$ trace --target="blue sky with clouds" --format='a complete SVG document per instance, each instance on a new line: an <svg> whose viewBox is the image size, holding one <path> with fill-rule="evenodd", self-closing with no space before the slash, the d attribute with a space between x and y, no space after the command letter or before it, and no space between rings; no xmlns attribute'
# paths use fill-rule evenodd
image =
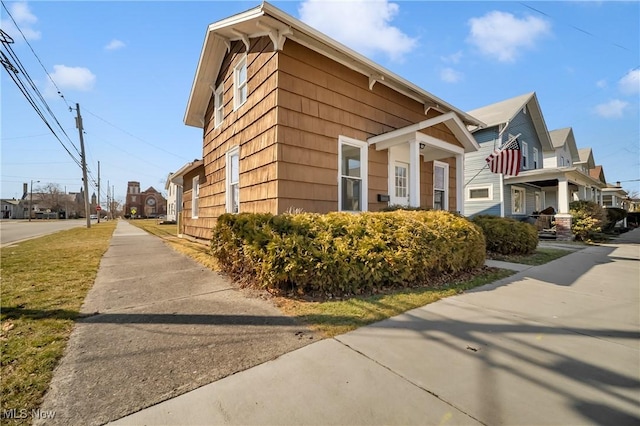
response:
<svg viewBox="0 0 640 426"><path fill-rule="evenodd" d="M461 109L467 111L522 94L536 91L549 130L573 126L578 147L592 147L596 163L603 165L608 182L621 181L625 189L640 192L640 45L640 2L530 2L308 1L273 1L274 5L360 52L394 72ZM70 107L79 102L83 117L89 169L96 180L99 160L105 200L107 180L115 189L116 198L124 199L127 180L140 181L143 189L152 186L162 191L167 174L202 155L202 131L182 124L184 112L208 24L256 6L259 2L228 2L208 1L186 2L151 1L129 2L21 2L3 0L1 28L16 40L10 46L61 125L46 116L65 145L77 158L78 134ZM56 183L70 191L80 190L82 171L48 129L3 68L1 80L1 198L21 197L23 182ZM30 47L15 28L5 7L19 26Z"/></svg>

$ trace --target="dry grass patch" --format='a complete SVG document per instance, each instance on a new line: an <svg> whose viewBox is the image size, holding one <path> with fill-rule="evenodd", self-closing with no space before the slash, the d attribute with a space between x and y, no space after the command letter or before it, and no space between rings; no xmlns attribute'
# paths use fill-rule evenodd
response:
<svg viewBox="0 0 640 426"><path fill-rule="evenodd" d="M487 257L494 260L523 264L536 266L545 264L574 252L571 250L548 248L537 248L534 253L526 255L504 255L496 253L488 253Z"/></svg>
<svg viewBox="0 0 640 426"><path fill-rule="evenodd" d="M2 410L17 409L26 409L29 413L38 407L53 375L53 371L62 355L82 303L94 282L101 258L108 247L110 239L116 225L115 220L93 225L90 229L78 228L60 232L0 249L0 258L2 269L1 321L2 325L0 340L2 351L0 368L2 389L1 404ZM27 424L30 419L21 419Z"/></svg>
<svg viewBox="0 0 640 426"><path fill-rule="evenodd" d="M158 220L152 219L137 220L130 220L129 223L153 235L160 237L173 249L190 257L212 270L218 271L217 263L211 255L210 247L201 243L195 242L185 238L181 238L177 236L177 224L161 224Z"/></svg>
<svg viewBox="0 0 640 426"><path fill-rule="evenodd" d="M342 300L313 302L280 297L276 299L276 303L285 314L299 318L313 329L318 331L325 337L332 337L356 329L365 325L380 321L453 295L459 294L469 289L490 283L509 276L516 272L494 268L484 268L481 272L471 276L467 276L436 288L432 287L427 287L398 290L389 293L369 296L354 297Z"/></svg>

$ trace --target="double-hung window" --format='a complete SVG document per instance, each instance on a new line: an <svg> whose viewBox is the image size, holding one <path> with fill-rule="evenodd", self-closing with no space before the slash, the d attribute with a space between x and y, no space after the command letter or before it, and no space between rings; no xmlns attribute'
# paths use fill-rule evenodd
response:
<svg viewBox="0 0 640 426"><path fill-rule="evenodd" d="M234 110L238 109L241 105L245 103L247 99L247 60L246 55L237 63L234 69Z"/></svg>
<svg viewBox="0 0 640 426"><path fill-rule="evenodd" d="M538 164L539 158L538 160L539 154L538 149L534 147L533 150L533 155L532 153L533 158L532 159L533 169L537 169L538 168Z"/></svg>
<svg viewBox="0 0 640 426"><path fill-rule="evenodd" d="M236 146L227 152L226 157L226 211L229 213L239 213L239 147Z"/></svg>
<svg viewBox="0 0 640 426"><path fill-rule="evenodd" d="M214 109L215 119L214 117L215 128L222 124L224 116L224 110L223 112L224 107L223 96L223 85L221 84L214 90Z"/></svg>
<svg viewBox="0 0 640 426"><path fill-rule="evenodd" d="M199 176L195 176L192 181L192 213L191 217L194 219L198 218L199 196Z"/></svg>
<svg viewBox="0 0 640 426"><path fill-rule="evenodd" d="M526 169L529 167L528 158L528 144L525 142L521 142L522 165L522 169Z"/></svg>
<svg viewBox="0 0 640 426"><path fill-rule="evenodd" d="M433 208L437 210L448 210L448 197L449 165L445 163L434 161L434 176L433 183L434 181Z"/></svg>
<svg viewBox="0 0 640 426"><path fill-rule="evenodd" d="M512 186L511 190L512 206L512 215L524 215L526 210L526 192L524 188Z"/></svg>
<svg viewBox="0 0 640 426"><path fill-rule="evenodd" d="M368 184L367 186L368 172L367 168L368 160L368 144L362 141L340 136L338 150L339 173L338 186L338 206L340 211L366 211L368 207L367 202L367 198Z"/></svg>

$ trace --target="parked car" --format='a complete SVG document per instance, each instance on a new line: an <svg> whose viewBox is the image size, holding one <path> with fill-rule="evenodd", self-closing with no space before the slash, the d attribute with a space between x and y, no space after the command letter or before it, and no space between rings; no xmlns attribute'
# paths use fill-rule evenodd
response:
<svg viewBox="0 0 640 426"><path fill-rule="evenodd" d="M91 220L97 220L98 218L99 217L95 214L91 214L90 217Z"/></svg>

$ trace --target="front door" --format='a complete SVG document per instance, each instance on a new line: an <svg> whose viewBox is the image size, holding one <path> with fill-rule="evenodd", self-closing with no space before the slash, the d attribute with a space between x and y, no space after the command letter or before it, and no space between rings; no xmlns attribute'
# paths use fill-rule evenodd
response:
<svg viewBox="0 0 640 426"><path fill-rule="evenodd" d="M391 205L396 205L409 206L409 164L395 160L393 169L394 173L394 186L392 189Z"/></svg>

